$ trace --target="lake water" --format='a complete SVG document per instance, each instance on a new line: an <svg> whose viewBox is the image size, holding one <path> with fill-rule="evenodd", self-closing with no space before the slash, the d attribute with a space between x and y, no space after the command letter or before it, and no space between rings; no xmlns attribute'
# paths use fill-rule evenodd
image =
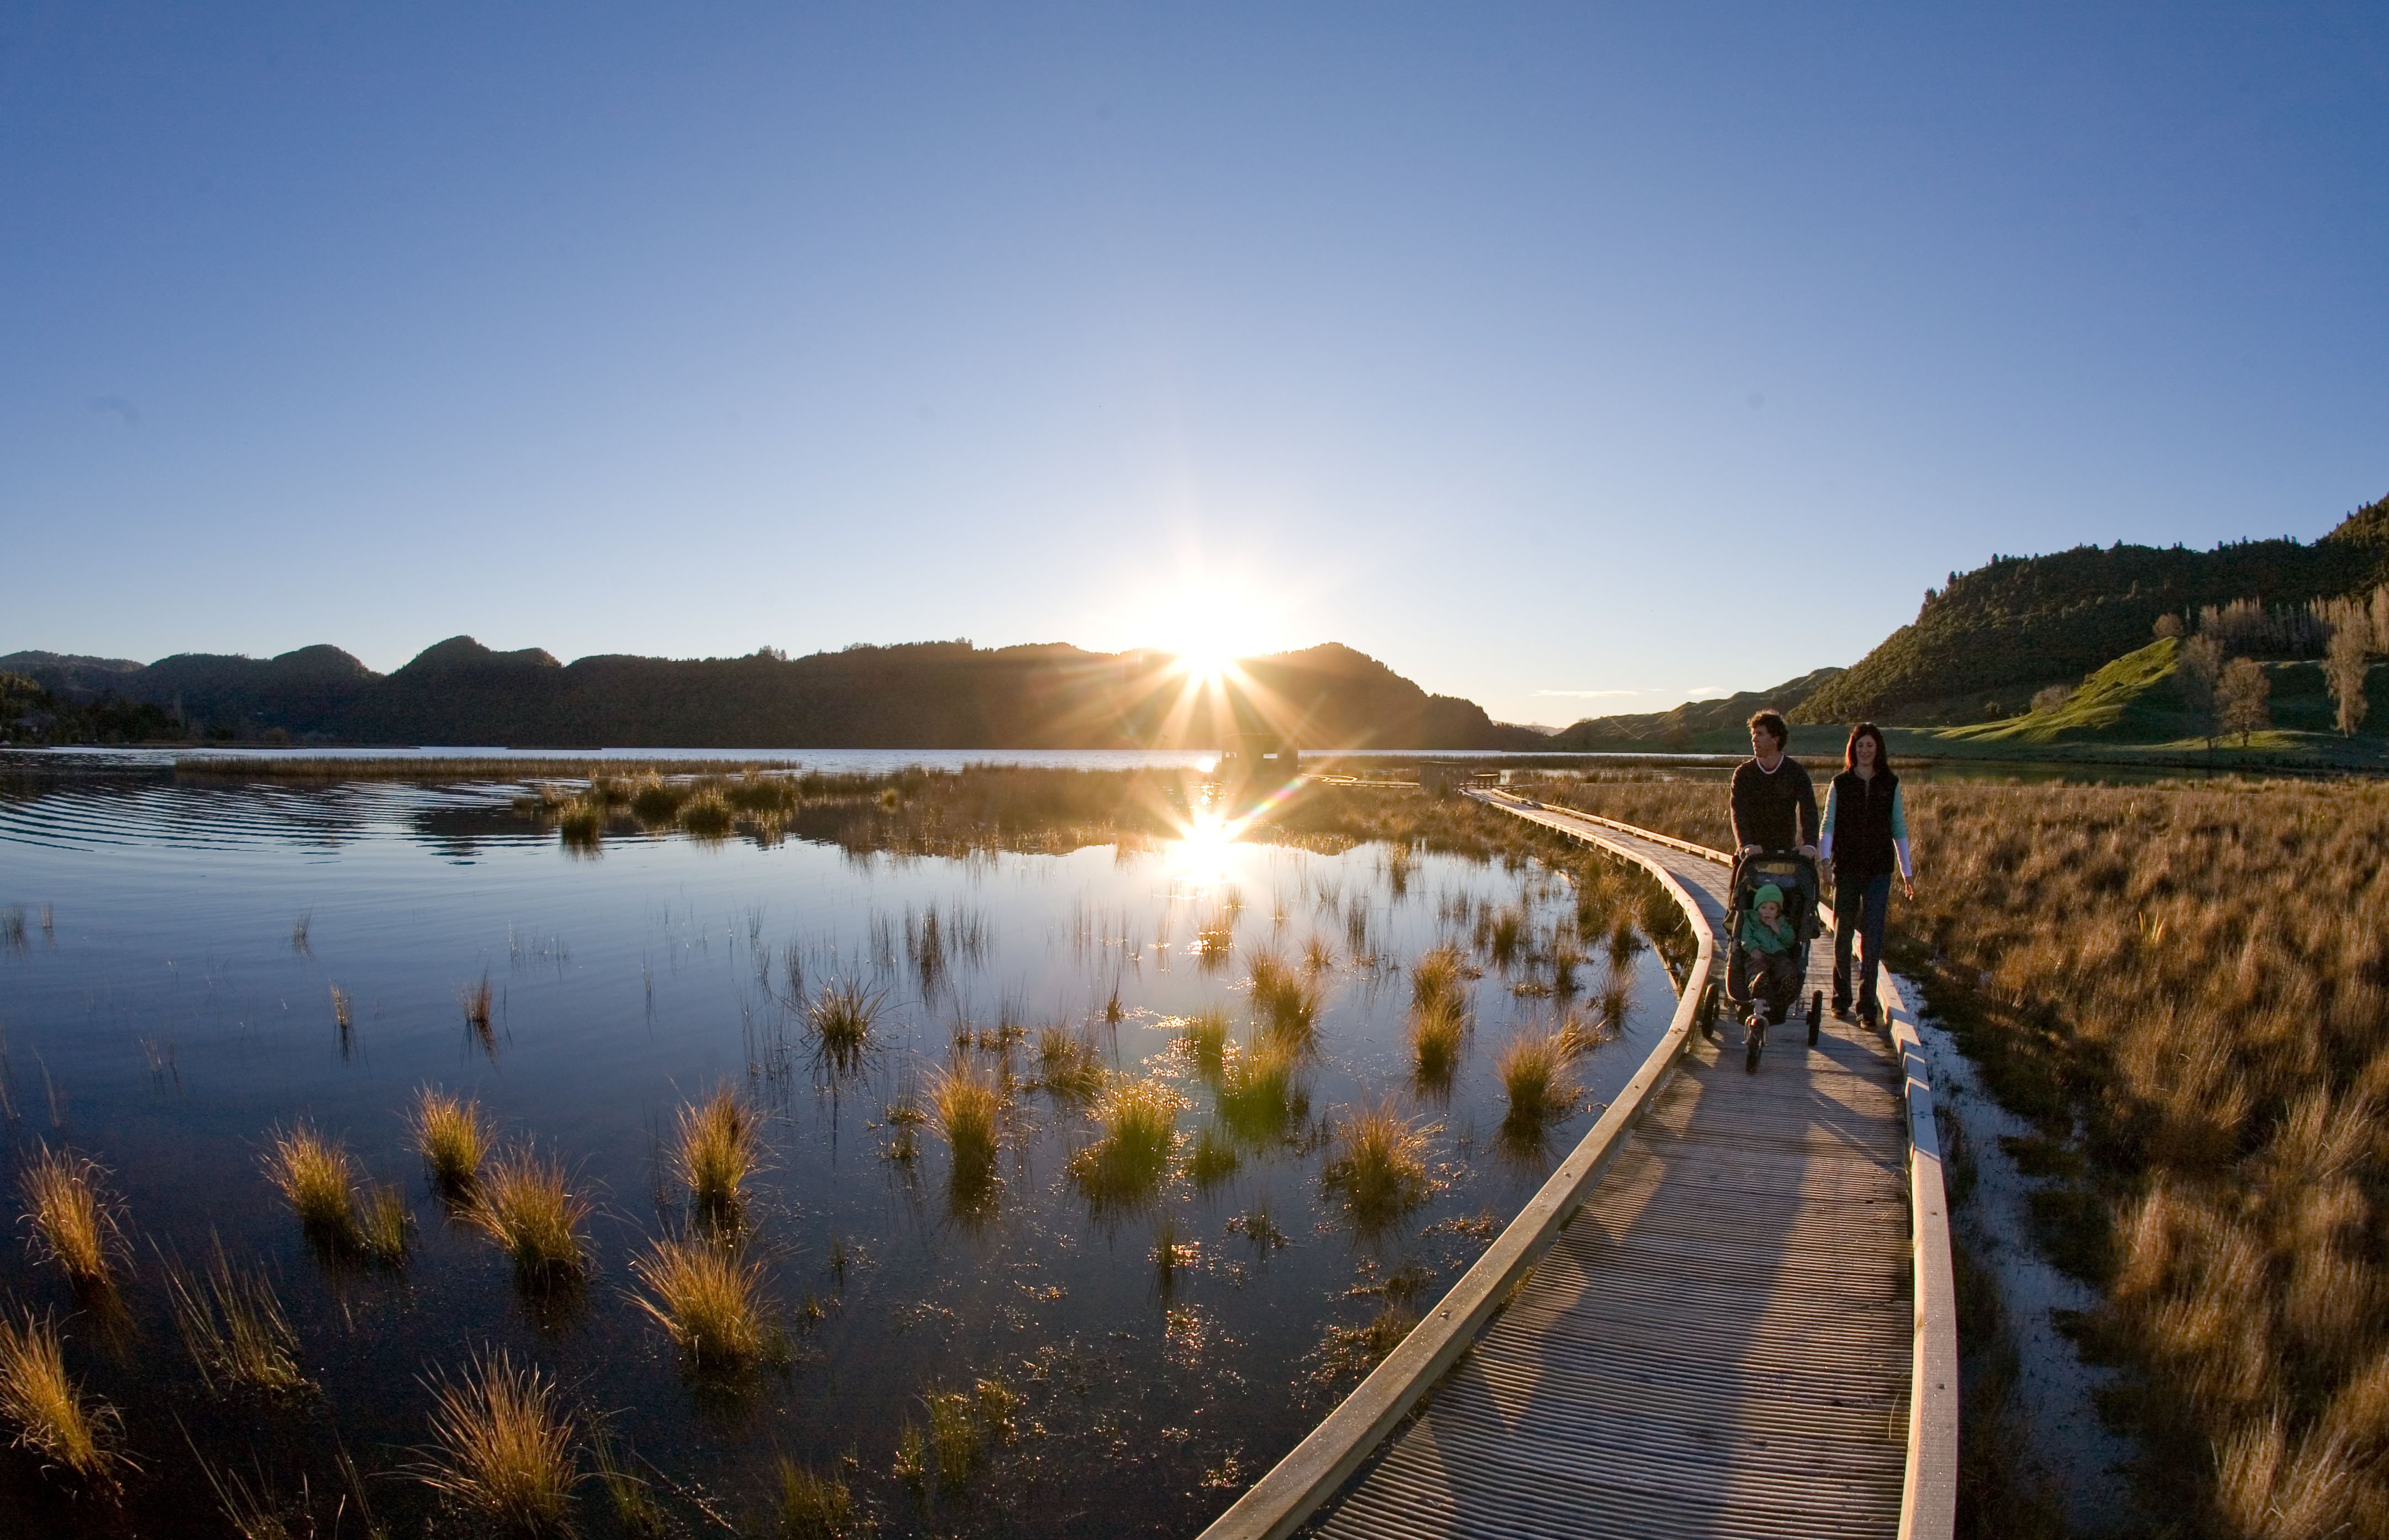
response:
<svg viewBox="0 0 2389 1540"><path fill-rule="evenodd" d="M104 1319L21 1247L0 1248L0 1298L63 1318L70 1368L122 1412L124 1445L145 1466L125 1486L138 1534L224 1534L199 1462L295 1502L303 1477L328 1530L345 1449L391 1534L423 1534L433 1503L407 1468L424 1459L430 1379L492 1347L536 1364L635 1457L683 1533L762 1532L781 1456L845 1478L885 1534L1190 1534L1295 1443L1357 1377L1349 1333L1406 1292L1419 1310L1453 1280L1589 1125L1580 1110L1533 1148L1504 1142L1491 1056L1514 1030L1554 1021L1548 948L1575 896L1554 873L1369 845L1337 852L1204 839L1050 854L902 859L811 842L618 835L592 858L514 809L507 786L198 784L120 776L0 787L0 1085L14 1150L69 1145L109 1168L130 1241L120 1317ZM696 1375L632 1300L627 1260L683 1216L660 1153L680 1105L724 1084L769 1114L752 1246L791 1345L786 1361L736 1375ZM452 1218L425 1179L401 1116L426 1083L477 1097L507 1135L561 1153L596 1207L590 1282L565 1299L523 1294L503 1254ZM1246 1033L1247 961L1271 948L1297 965L1314 941L1327 955L1306 1109L1278 1139L1221 1133L1215 1088L1183 1050L1182 1020L1218 1006ZM316 1392L280 1403L209 1395L176 1335L161 1257L201 1258L213 1239L274 1277ZM1179 1169L1148 1202L1092 1203L1067 1168L1092 1134L1084 1109L1033 1088L1039 1031L1054 1025L1092 1039L1109 1072L1164 1080L1184 1096ZM419 1234L402 1270L320 1258L259 1169L269 1132L302 1117L342 1138L374 1179L402 1184ZM956 1194L934 1125L907 1160L887 1111L956 1054L1018 1072L994 1191ZM1427 1134L1433 1196L1384 1232L1363 1232L1322 1181L1336 1118L1386 1095ZM903 1424L925 1421L925 1395L989 1380L1020 1397L1013 1432L964 1483L918 1494L892 1472ZM1472 951L1476 1029L1448 1092L1414 1084L1405 1033L1410 962L1442 939ZM1647 948L1627 962L1624 1031L1578 1063L1590 1107L1622 1085L1665 1027L1674 998ZM804 1002L839 980L879 993L878 1049L858 1075L833 1080L809 1052ZM15 1453L0 1457L0 1534L78 1533L93 1517ZM1519 912L1530 944L1505 968L1481 942L1498 910ZM1184 1155L1207 1127L1239 1160L1198 1184ZM487 977L494 1004L487 1037L468 1028L458 996ZM585 1534L622 1533L594 1483L577 1503ZM351 1001L350 1029L335 1025L333 987Z"/></svg>

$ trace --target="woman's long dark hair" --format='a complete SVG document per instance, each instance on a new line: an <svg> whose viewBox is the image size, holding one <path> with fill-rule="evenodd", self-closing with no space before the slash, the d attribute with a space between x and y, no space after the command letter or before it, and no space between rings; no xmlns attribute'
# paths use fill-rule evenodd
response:
<svg viewBox="0 0 2389 1540"><path fill-rule="evenodd" d="M1874 769L1877 773L1889 772L1890 767L1887 745L1879 728L1871 720L1859 722L1852 728L1845 752L1845 769L1854 772L1857 769L1856 745L1861 737L1871 737L1873 741L1877 755Z"/></svg>

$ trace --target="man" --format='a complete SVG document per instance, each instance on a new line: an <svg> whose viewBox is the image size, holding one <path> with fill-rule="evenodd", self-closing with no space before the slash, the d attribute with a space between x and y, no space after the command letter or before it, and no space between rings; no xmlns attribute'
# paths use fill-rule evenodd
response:
<svg viewBox="0 0 2389 1540"><path fill-rule="evenodd" d="M1779 712L1762 709L1747 720L1753 757L1737 767L1731 781L1731 813L1734 840L1742 854L1794 848L1812 859L1817 859L1820 821L1813 785L1807 770L1784 754L1789 728Z"/></svg>

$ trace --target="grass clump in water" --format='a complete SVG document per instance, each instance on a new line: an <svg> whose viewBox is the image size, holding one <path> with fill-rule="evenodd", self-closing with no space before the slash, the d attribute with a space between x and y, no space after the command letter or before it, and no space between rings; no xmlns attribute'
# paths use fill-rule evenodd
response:
<svg viewBox="0 0 2389 1540"><path fill-rule="evenodd" d="M837 1075L850 1074L862 1066L872 1048L875 1022L884 998L879 992L866 990L859 981L825 983L810 1010L809 1018L820 1062Z"/></svg>
<svg viewBox="0 0 2389 1540"><path fill-rule="evenodd" d="M1460 1005L1461 986L1470 974L1465 958L1457 947L1446 944L1421 955L1412 967L1413 1010L1424 1009L1439 1000L1449 1000Z"/></svg>
<svg viewBox="0 0 2389 1540"><path fill-rule="evenodd" d="M483 1159L492 1140L492 1132L476 1101L460 1099L426 1085L418 1090L415 1105L408 1120L409 1133L436 1186L451 1195L464 1193L474 1185Z"/></svg>
<svg viewBox="0 0 2389 1540"><path fill-rule="evenodd" d="M469 1366L461 1381L430 1383L435 1404L430 1419L434 1441L425 1483L504 1533L524 1537L570 1534L572 1493L582 1478L574 1456L575 1428L571 1418L557 1408L554 1389L535 1368L516 1368L503 1349Z"/></svg>
<svg viewBox="0 0 2389 1540"><path fill-rule="evenodd" d="M1284 1138L1306 1110L1307 1100L1297 1078L1298 1053L1293 1046L1269 1033L1259 1033L1224 1062L1216 1099L1222 1122L1236 1137L1249 1143L1263 1143Z"/></svg>
<svg viewBox="0 0 2389 1540"><path fill-rule="evenodd" d="M263 1163L266 1175L289 1203L312 1241L342 1251L356 1246L359 1237L354 1207L355 1166L343 1143L325 1138L302 1118L287 1133L274 1135Z"/></svg>
<svg viewBox="0 0 2389 1540"><path fill-rule="evenodd" d="M680 807L677 817L680 826L691 835L701 840L717 840L726 837L735 826L736 814L726 798L717 790L709 787L699 791Z"/></svg>
<svg viewBox="0 0 2389 1540"><path fill-rule="evenodd" d="M360 1249L381 1264L393 1267L403 1266L409 1252L414 1223L410 1206L402 1188L386 1184L374 1187L356 1218L356 1240Z"/></svg>
<svg viewBox="0 0 2389 1540"><path fill-rule="evenodd" d="M662 1326L700 1367L735 1367L764 1355L770 1343L760 1294L761 1265L743 1262L734 1254L694 1238L657 1241L646 1255L632 1260L630 1266L647 1292L635 1299L641 1308Z"/></svg>
<svg viewBox="0 0 2389 1540"><path fill-rule="evenodd" d="M1320 1003L1317 987L1310 977L1289 967L1275 950L1255 952L1249 962L1250 992L1255 1021L1265 1025L1271 1033L1291 1043L1307 1047L1312 1039Z"/></svg>
<svg viewBox="0 0 2389 1540"><path fill-rule="evenodd" d="M1230 1024L1226 1012L1210 1008L1186 1020L1182 1028L1182 1045L1199 1075L1216 1084L1222 1070Z"/></svg>
<svg viewBox="0 0 2389 1540"><path fill-rule="evenodd" d="M937 1074L927 1087L933 1120L949 1146L956 1182L982 1182L992 1174L998 1150L1003 1095L994 1082L965 1063L957 1063Z"/></svg>
<svg viewBox="0 0 2389 1540"><path fill-rule="evenodd" d="M691 1202L700 1218L715 1228L735 1228L744 1207L744 1181L760 1163L760 1130L752 1112L731 1088L724 1086L701 1103L683 1106L679 1114L676 1141L670 1159L674 1176L689 1191Z"/></svg>
<svg viewBox="0 0 2389 1540"><path fill-rule="evenodd" d="M780 1488L779 1510L782 1533L790 1540L843 1540L867 1532L868 1525L856 1515L850 1490L845 1481L834 1475L823 1475L783 1457L776 1467Z"/></svg>
<svg viewBox="0 0 2389 1540"><path fill-rule="evenodd" d="M168 1267L169 1294L181 1337L210 1392L219 1394L236 1387L277 1394L309 1388L297 1362L298 1341L263 1271L235 1269L218 1241L211 1264L204 1279L194 1279L171 1263Z"/></svg>
<svg viewBox="0 0 2389 1540"><path fill-rule="evenodd" d="M1145 1079L1121 1082L1106 1091L1095 1108L1098 1138L1069 1159L1069 1174L1083 1192L1100 1204L1131 1203L1150 1195L1167 1177L1175 1147L1175 1116L1182 1103L1177 1092L1163 1081Z"/></svg>
<svg viewBox="0 0 2389 1540"><path fill-rule="evenodd" d="M79 1289L105 1289L110 1283L112 1258L122 1243L117 1206L109 1201L105 1184L106 1171L96 1161L40 1145L20 1174L19 1188L35 1255L56 1262Z"/></svg>
<svg viewBox="0 0 2389 1540"><path fill-rule="evenodd" d="M1409 1031L1415 1075L1423 1085L1437 1088L1449 1085L1457 1068L1465 1044L1469 1022L1456 996L1438 994L1423 1005L1414 1006L1410 1016Z"/></svg>
<svg viewBox="0 0 2389 1540"><path fill-rule="evenodd" d="M109 1446L120 1419L111 1406L85 1396L68 1375L63 1359L63 1342L50 1317L28 1314L19 1320L0 1320L0 1415L17 1427L15 1444L34 1453L48 1465L95 1487L112 1485L111 1469L125 1458Z"/></svg>
<svg viewBox="0 0 2389 1540"><path fill-rule="evenodd" d="M1323 1186L1341 1200L1358 1226L1365 1231L1382 1230L1428 1197L1430 1185L1425 1165L1426 1139L1401 1115L1390 1097L1374 1107L1348 1113L1335 1126L1334 1151L1322 1175Z"/></svg>
<svg viewBox="0 0 2389 1540"><path fill-rule="evenodd" d="M1504 1126L1514 1131L1534 1131L1572 1111L1581 1091L1568 1069L1572 1054L1567 1041L1558 1033L1524 1032L1504 1046L1495 1063L1496 1073L1508 1101Z"/></svg>
<svg viewBox="0 0 2389 1540"><path fill-rule="evenodd" d="M1038 1045L1038 1085L1059 1101L1079 1105L1093 1101L1101 1092L1106 1076L1094 1043L1059 1025L1050 1025L1041 1029Z"/></svg>
<svg viewBox="0 0 2389 1540"><path fill-rule="evenodd" d="M570 1190L560 1160L543 1159L527 1145L500 1153L491 1161L466 1211L467 1219L512 1255L518 1276L529 1283L566 1282L579 1279L586 1264L586 1248L580 1229L592 1205Z"/></svg>

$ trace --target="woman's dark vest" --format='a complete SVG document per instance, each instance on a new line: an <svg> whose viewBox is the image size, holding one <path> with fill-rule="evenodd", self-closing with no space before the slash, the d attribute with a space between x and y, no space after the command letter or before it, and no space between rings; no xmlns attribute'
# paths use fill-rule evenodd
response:
<svg viewBox="0 0 2389 1540"><path fill-rule="evenodd" d="M1838 878L1870 878L1896 872L1891 816L1899 780L1885 768L1875 772L1871 781L1846 770L1836 777L1832 789L1833 810L1833 862Z"/></svg>

